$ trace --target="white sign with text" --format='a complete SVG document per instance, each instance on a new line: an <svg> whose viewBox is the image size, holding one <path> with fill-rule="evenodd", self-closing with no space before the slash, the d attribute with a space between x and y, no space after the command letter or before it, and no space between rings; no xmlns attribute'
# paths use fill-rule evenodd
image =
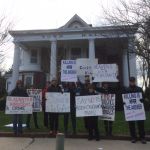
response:
<svg viewBox="0 0 150 150"><path fill-rule="evenodd" d="M64 82L77 82L77 73L76 60L62 60L61 63L61 81Z"/></svg>
<svg viewBox="0 0 150 150"><path fill-rule="evenodd" d="M46 95L46 112L59 113L69 113L70 111L70 93L65 93L51 92L47 92Z"/></svg>
<svg viewBox="0 0 150 150"><path fill-rule="evenodd" d="M32 106L33 104L33 98L31 97L19 97L7 96L6 103L5 114L32 114L33 110Z"/></svg>
<svg viewBox="0 0 150 150"><path fill-rule="evenodd" d="M144 107L143 103L139 100L142 99L142 93L126 93L128 94L123 94L122 96L124 104L124 108L125 116L126 121L131 121L144 120L146 119Z"/></svg>
<svg viewBox="0 0 150 150"><path fill-rule="evenodd" d="M96 64L98 65L94 65L93 68L93 78L94 78L93 82L118 82L118 77L117 79L118 75L118 66L115 64Z"/></svg>
<svg viewBox="0 0 150 150"><path fill-rule="evenodd" d="M99 95L92 95L88 96L76 96L76 117L94 116L102 116L101 98L101 96Z"/></svg>
<svg viewBox="0 0 150 150"><path fill-rule="evenodd" d="M33 112L41 112L42 110L42 89L27 89L27 93L29 97L33 97Z"/></svg>

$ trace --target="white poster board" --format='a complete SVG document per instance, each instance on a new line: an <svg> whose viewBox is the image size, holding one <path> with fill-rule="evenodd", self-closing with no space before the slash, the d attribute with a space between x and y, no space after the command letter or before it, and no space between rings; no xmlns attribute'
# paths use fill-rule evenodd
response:
<svg viewBox="0 0 150 150"><path fill-rule="evenodd" d="M101 100L101 96L99 95L93 95L91 96L76 96L76 117L94 116L101 116L102 114Z"/></svg>
<svg viewBox="0 0 150 150"><path fill-rule="evenodd" d="M143 103L140 102L140 99L142 99L142 93L126 93L128 94L123 94L122 96L124 104L124 108L125 116L126 121L131 121L144 120L146 119L144 107Z"/></svg>
<svg viewBox="0 0 150 150"><path fill-rule="evenodd" d="M90 77L93 73L92 69L94 65L98 64L98 59L92 59L84 58L80 58L82 59L77 59L76 64L77 62L77 75L82 76L89 75Z"/></svg>
<svg viewBox="0 0 150 150"><path fill-rule="evenodd" d="M33 102L33 98L31 97L19 97L7 96L6 103L5 115L6 114L32 114L32 113L33 107L32 109Z"/></svg>
<svg viewBox="0 0 150 150"><path fill-rule="evenodd" d="M59 113L69 113L70 111L70 93L66 93L68 92L61 94L63 93L53 92L47 92L46 95L46 112Z"/></svg>
<svg viewBox="0 0 150 150"><path fill-rule="evenodd" d="M61 60L61 82L77 82L77 71L76 64L76 60Z"/></svg>
<svg viewBox="0 0 150 150"><path fill-rule="evenodd" d="M98 65L94 65L93 68L93 78L94 78L93 82L118 82L117 75L118 77L118 66L115 64L96 64Z"/></svg>
<svg viewBox="0 0 150 150"><path fill-rule="evenodd" d="M101 95L102 107L103 114L100 118L103 120L114 121L115 119L115 94L99 94Z"/></svg>
<svg viewBox="0 0 150 150"><path fill-rule="evenodd" d="M29 97L33 97L33 112L41 112L42 110L42 89L27 89L27 93Z"/></svg>

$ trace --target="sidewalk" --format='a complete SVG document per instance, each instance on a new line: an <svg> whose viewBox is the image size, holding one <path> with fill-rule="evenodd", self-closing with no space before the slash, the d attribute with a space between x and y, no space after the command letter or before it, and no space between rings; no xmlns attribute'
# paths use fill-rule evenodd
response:
<svg viewBox="0 0 150 150"><path fill-rule="evenodd" d="M129 141L123 141L115 140L117 141L111 140L103 140L96 142L98 141L89 141L86 139L67 139L69 138L65 139L65 149L63 150L121 150L119 149L124 150L149 150L150 148L150 142L149 142L146 144L142 144L139 142L138 142L135 144L133 144ZM9 138L0 138L0 149L3 150L55 150L55 145L56 139L54 138L15 138L11 137Z"/></svg>
<svg viewBox="0 0 150 150"><path fill-rule="evenodd" d="M18 137L33 138L55 138L55 136L51 135L50 135L46 132L25 132L20 136ZM101 139L112 140L130 140L130 137L127 135L115 135L110 137L102 136L101 135ZM80 139L87 139L87 135L88 136L86 132L85 134L83 133L79 134L79 133L76 135L70 135L66 136L67 138ZM12 133L14 132L0 132L0 137L17 137ZM146 137L147 141L150 141L150 135L147 135Z"/></svg>

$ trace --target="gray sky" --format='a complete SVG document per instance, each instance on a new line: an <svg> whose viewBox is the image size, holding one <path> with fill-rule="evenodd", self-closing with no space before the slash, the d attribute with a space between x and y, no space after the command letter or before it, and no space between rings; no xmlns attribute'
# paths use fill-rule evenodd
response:
<svg viewBox="0 0 150 150"><path fill-rule="evenodd" d="M87 23L92 24L95 26L99 26L100 24L100 20L103 19L103 12L101 6L103 5L105 8L110 9L115 5L118 5L118 0L0 0L0 14L2 15L6 15L11 21L12 19L14 23L14 27L13 30L17 30L36 29L46 29L57 28L65 24L74 14L78 14L81 18L87 22ZM12 64L13 52L13 45L9 43L9 52L7 56L6 61L4 62L4 66L7 70Z"/></svg>

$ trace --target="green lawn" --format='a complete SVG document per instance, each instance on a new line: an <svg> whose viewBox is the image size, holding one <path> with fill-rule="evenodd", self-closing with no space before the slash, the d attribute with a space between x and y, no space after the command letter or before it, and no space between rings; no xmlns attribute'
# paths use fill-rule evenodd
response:
<svg viewBox="0 0 150 150"><path fill-rule="evenodd" d="M125 135L129 134L128 129L128 125L126 121L125 123L124 117L124 113L122 112L116 112L116 119L113 125L113 134ZM4 112L0 112L0 132L8 132L12 131L12 128L4 127L4 125L11 123L12 123L12 116L10 115L5 115ZM43 126L43 113L38 113L38 122L40 129L36 129L34 128L33 119L31 119L31 129L30 131L37 132L48 132L49 130ZM80 133L85 133L86 131L84 127L84 125L83 118L77 118L77 132ZM145 127L146 133L149 133L150 131L150 113L148 112L146 113L147 117L147 120L145 122ZM63 116L61 115L59 119L59 130L62 131L63 131ZM104 134L104 127L103 122L101 119L99 122L99 126L101 134ZM71 124L69 120L69 130L71 133ZM24 122L26 122L26 117L24 114ZM30 130L24 129L25 132L30 132L28 131Z"/></svg>

